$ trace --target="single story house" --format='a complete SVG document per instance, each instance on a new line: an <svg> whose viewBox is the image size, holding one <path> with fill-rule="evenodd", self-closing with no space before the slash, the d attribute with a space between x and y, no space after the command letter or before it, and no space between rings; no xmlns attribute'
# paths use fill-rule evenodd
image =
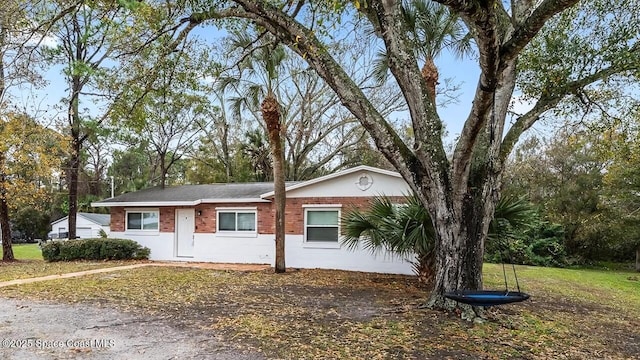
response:
<svg viewBox="0 0 640 360"><path fill-rule="evenodd" d="M80 238L96 238L100 236L100 230L104 231L108 236L110 232L110 214L103 214L79 212L76 218L76 236ZM63 239L68 237L68 216L65 216L51 223L51 230L48 235L48 239Z"/></svg>
<svg viewBox="0 0 640 360"><path fill-rule="evenodd" d="M157 187L129 193L92 203L93 207L109 207L111 214L111 237L132 239L151 249L151 259L159 260L237 263L275 264L275 212L273 204L273 183L229 183L225 184L191 185L161 188ZM286 183L286 214L285 260L287 267L336 269L385 273L413 274L411 260L384 251L374 254L366 249L348 249L340 245L340 219L344 211L354 207L366 207L372 197L380 195L403 198L411 189L398 173L367 166L360 166L303 182Z"/></svg>

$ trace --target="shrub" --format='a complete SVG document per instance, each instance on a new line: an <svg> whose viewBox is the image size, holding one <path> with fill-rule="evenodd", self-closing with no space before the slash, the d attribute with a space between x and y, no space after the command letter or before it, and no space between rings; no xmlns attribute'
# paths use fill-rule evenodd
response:
<svg viewBox="0 0 640 360"><path fill-rule="evenodd" d="M41 247L43 258L48 261L54 261L59 260L60 249L60 245L63 241L50 241L45 243L41 243Z"/></svg>
<svg viewBox="0 0 640 360"><path fill-rule="evenodd" d="M563 267L569 264L566 254L567 254L564 244L564 229L561 225L552 223L538 219L527 229L519 233L514 233L512 238L498 239L490 239L487 244L485 254L485 260L489 262L499 263L504 262L512 262L516 264L540 266L546 266Z"/></svg>
<svg viewBox="0 0 640 360"><path fill-rule="evenodd" d="M147 259L150 253L149 249L132 240L124 239L93 238L91 239L69 240L50 241L42 246L42 250L43 258L47 261L97 260L117 260L140 259Z"/></svg>

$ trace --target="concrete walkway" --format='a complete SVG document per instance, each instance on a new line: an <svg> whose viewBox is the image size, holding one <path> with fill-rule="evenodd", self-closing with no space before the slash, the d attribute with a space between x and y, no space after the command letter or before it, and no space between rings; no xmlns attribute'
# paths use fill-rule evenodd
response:
<svg viewBox="0 0 640 360"><path fill-rule="evenodd" d="M76 277L93 274L103 273L137 268L150 266L173 267L183 267L205 269L249 272L254 271L262 271L270 268L270 265L238 264L214 263L175 262L150 262L121 266L95 269L63 274L58 274L39 277L13 280L0 282L0 288L14 285L25 284L42 281L52 280Z"/></svg>

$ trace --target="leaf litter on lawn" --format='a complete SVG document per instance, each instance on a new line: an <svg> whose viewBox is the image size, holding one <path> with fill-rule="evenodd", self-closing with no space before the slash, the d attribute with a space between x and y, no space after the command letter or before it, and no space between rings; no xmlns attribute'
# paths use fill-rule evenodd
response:
<svg viewBox="0 0 640 360"><path fill-rule="evenodd" d="M258 349L269 358L288 359L472 359L542 359L550 357L576 359L597 355L602 358L629 359L635 357L637 348L616 340L637 339L637 322L623 316L617 321L605 321L615 315L612 308L589 304L596 311L578 314L562 311L576 306L573 300L549 300L540 292L529 302L488 311L488 321L481 324L462 323L455 315L417 308L427 294L411 276L387 275L325 270L294 270L282 275L270 271L252 272L220 271L188 268L144 267L111 274L101 274L15 286L0 290L4 296L74 302L98 303L164 318L189 331L216 337L243 348ZM597 327L604 323L609 330Z"/></svg>

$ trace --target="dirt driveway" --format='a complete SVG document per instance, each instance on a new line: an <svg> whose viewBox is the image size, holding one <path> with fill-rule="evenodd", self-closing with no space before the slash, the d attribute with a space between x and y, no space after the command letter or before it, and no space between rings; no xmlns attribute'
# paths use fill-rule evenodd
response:
<svg viewBox="0 0 640 360"><path fill-rule="evenodd" d="M177 328L159 318L136 316L108 308L83 305L55 304L40 302L31 302L2 299L0 303L0 358L21 360L26 359L217 359L242 360L265 359L262 355L255 353L243 353L222 344L213 337L204 337L200 334L195 334L184 328Z"/></svg>

